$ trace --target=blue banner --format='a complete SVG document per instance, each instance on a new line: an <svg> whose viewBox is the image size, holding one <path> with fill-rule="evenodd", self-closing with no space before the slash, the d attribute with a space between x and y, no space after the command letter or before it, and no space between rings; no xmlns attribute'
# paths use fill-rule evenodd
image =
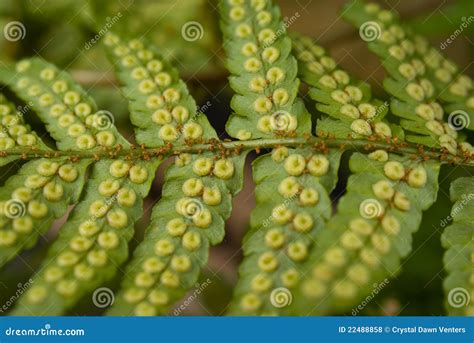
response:
<svg viewBox="0 0 474 343"><path fill-rule="evenodd" d="M293 343L302 342L365 342L405 342L430 342L459 342L474 343L474 317L279 317L275 318L265 317L149 317L145 318L133 317L0 317L0 343L19 342L172 342L260 342L289 342Z"/></svg>

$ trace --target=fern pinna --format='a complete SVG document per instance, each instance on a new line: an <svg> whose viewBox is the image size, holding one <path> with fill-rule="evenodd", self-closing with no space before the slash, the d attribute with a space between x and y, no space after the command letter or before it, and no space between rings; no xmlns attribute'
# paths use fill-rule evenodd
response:
<svg viewBox="0 0 474 343"><path fill-rule="evenodd" d="M471 201L474 197L474 181L472 177L464 177L456 180L452 183L450 192L452 200L455 202L450 215L453 222L454 223L447 227L442 236L442 241L443 245L447 250L444 256L444 263L449 275L445 280L444 284L447 295L446 306L449 314L460 316L461 315L472 316L474 312L474 300L472 296L472 291L474 283L474 274L472 266L474 259L474 254L472 212L472 205Z"/></svg>
<svg viewBox="0 0 474 343"><path fill-rule="evenodd" d="M98 109L93 99L65 72L36 57L0 68L0 80L9 90L0 95L1 134L0 139L0 165L14 165L26 161L2 186L0 194L0 267L36 244L39 238L46 234L54 220L68 215L31 285L10 313L14 315L57 315L70 313L102 288L121 277L105 315L166 315L198 283L202 269L207 265L210 248L224 241L226 222L232 212L232 201L244 185L244 164L249 151L266 152L253 161L256 206L251 215L250 227L242 243L243 256L238 279L227 313L231 315L313 315L340 313L352 309L379 285L384 285L401 270L401 260L413 250L412 236L419 228L423 214L437 200L439 168L462 164L471 176L474 152L464 128L471 131L474 102L472 80L399 20L396 13L357 1L348 3L344 14L383 63L387 76L382 84L391 97L385 100L374 97L370 86L339 67L333 58L309 37L287 31L278 6L271 0L220 0L219 8L230 88L234 91L226 131L234 140L221 140L205 115L198 110L193 97L172 63L147 41L107 32L103 44L120 82L135 131L136 146L117 131L112 113ZM473 311L472 191L473 179L465 176L452 183L451 198L455 202L450 223L444 231L447 307L449 314L472 315ZM155 203L144 239L131 254L128 248L159 165L170 156L171 162L167 169L161 198ZM57 146L51 148L28 124L31 111L36 114ZM336 190L344 153L348 157L350 174L345 191ZM17 99L5 96L13 91Z"/></svg>

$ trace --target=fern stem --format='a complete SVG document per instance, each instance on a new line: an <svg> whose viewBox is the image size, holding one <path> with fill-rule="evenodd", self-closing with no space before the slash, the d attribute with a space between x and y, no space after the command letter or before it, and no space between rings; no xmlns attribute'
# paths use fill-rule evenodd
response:
<svg viewBox="0 0 474 343"><path fill-rule="evenodd" d="M193 144L167 145L160 148L144 148L137 146L125 149L120 146L112 148L101 148L96 150L84 151L68 150L64 151L33 149L35 148L16 148L1 152L0 159L12 156L18 156L25 160L40 158L67 157L73 159L95 159L123 157L130 159L144 159L161 158L182 153L200 153L204 151L220 151L222 155L234 154L246 150L252 150L269 149L280 146L295 147L312 146L315 151L324 151L330 148L338 148L345 151L369 152L374 150L383 149L390 152L411 155L420 160L433 159L448 163L474 167L474 156L465 154L456 156L449 154L446 150L434 149L428 149L420 145L394 141L382 141L339 139L335 139L327 137L312 137L300 138L279 138L259 139L243 141L218 141L214 139Z"/></svg>

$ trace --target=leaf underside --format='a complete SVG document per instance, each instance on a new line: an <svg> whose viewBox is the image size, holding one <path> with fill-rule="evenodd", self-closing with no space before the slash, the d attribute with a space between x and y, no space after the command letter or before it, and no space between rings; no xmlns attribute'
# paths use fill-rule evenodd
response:
<svg viewBox="0 0 474 343"><path fill-rule="evenodd" d="M226 132L240 141L259 139L270 141L312 138L311 116L299 94L300 80L310 87L308 95L316 104L316 136L326 139L317 144L277 145L253 162L256 203L242 246L244 256L228 314L233 315L324 315L352 310L353 316L361 311L360 302L382 290L401 269L402 259L412 251L412 234L418 230L423 212L436 201L440 162L401 152L406 140L468 161L474 150L460 129L474 130L474 93L472 80L398 19L397 14L357 0L347 5L344 15L354 25L388 72L383 87L393 97L388 103L373 97L370 86L341 69L325 50L307 37L296 34L288 35L278 6L270 0L220 0L219 7L230 87L234 92ZM92 97L65 72L37 57L0 67L0 79L25 105L16 107L0 93L0 166L20 164L20 159L28 160L0 188L0 267L44 238L55 220L67 216L29 288L24 291L10 314L25 316L70 314L84 302L97 304L96 293L118 276L123 279L105 315L167 315L189 290L200 288L199 275L208 262L209 249L225 240L225 222L232 213L232 198L243 188L245 159L253 144L226 149L205 115L201 113L176 68L153 46L141 39L126 40L109 31L102 40L121 84L140 150L118 132L111 112L99 110ZM451 186L452 212L442 238L445 255L447 310L450 315L474 315L474 243L473 208L474 178L458 178ZM134 226L144 213L143 204L164 156L175 155L166 172L160 201L153 206L151 221L143 239L130 258L129 245L134 236ZM344 195L332 193L337 183L341 156L348 147L324 144L335 138L344 141L362 140L397 146L384 150L350 152L349 162L350 174ZM56 144L56 150L48 146L28 124L31 111L37 115ZM210 145L208 150L184 152L195 144ZM375 38L365 36L375 29ZM144 152L138 159L132 153Z"/></svg>
<svg viewBox="0 0 474 343"><path fill-rule="evenodd" d="M474 226L473 222L474 218L474 177L466 177L455 180L450 187L451 199L454 203L449 219L453 222L446 227L442 235L442 243L444 248L447 249L444 256L444 265L448 274L444 282L444 287L447 297L446 307L449 315L459 316L463 315L471 317L474 313L474 299L472 290L474 289ZM443 228L447 223L443 222Z"/></svg>

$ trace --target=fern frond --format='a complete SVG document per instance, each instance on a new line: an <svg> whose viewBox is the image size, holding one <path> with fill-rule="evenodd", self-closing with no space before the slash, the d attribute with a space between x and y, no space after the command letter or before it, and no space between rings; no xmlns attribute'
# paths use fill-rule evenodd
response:
<svg viewBox="0 0 474 343"><path fill-rule="evenodd" d="M450 187L451 199L454 203L450 216L442 224L444 228L449 218L453 223L446 228L441 237L443 245L447 250L444 256L444 265L448 275L444 282L444 286L447 297L446 307L449 314L457 316L461 315L474 316L474 296L473 292L474 286L474 216L474 177L466 177L455 180Z"/></svg>
<svg viewBox="0 0 474 343"><path fill-rule="evenodd" d="M54 242L49 251L49 256L38 273L33 278L33 286L21 297L18 305L13 312L14 315L58 315L63 314L83 297L113 277L119 267L128 258L128 242L133 236L135 222L141 217L143 210L142 206L143 198L147 195L157 167L158 162L143 161L132 163L118 159L116 160L103 160L96 163L85 190L85 196L72 212L66 224L62 226L58 239Z"/></svg>
<svg viewBox="0 0 474 343"><path fill-rule="evenodd" d="M311 38L293 34L293 47L298 63L298 74L302 80L310 86L309 96L317 102L316 108L332 118L324 117L317 122L317 135L341 138L352 138L359 139L363 138L376 139L385 139L395 137L404 140L403 131L396 125L391 124L384 119L389 109L388 103L372 97L370 85L351 76L344 70L338 67L336 63L321 46L315 44Z"/></svg>
<svg viewBox="0 0 474 343"><path fill-rule="evenodd" d="M200 139L218 138L216 134L204 114L197 112L197 107L195 101L190 94L185 83L179 78L178 71L169 64L153 45L145 45L141 40L122 41L116 34L108 33L105 39L109 57L113 61L118 77L123 85L122 91L125 97L129 102L130 117L132 122L136 127L136 138L139 143L151 147L158 147L170 142L175 144Z"/></svg>
<svg viewBox="0 0 474 343"><path fill-rule="evenodd" d="M227 133L243 141L252 138L283 136L309 136L311 132L310 117L302 101L297 95L299 83L297 76L297 63L291 52L291 41L286 32L286 27L281 19L280 10L272 1L244 1L222 0L220 4L221 18L221 26L224 36L224 47L228 55L227 66L231 73L230 85L237 94L232 98L231 106L234 111L227 123ZM309 236L300 240L296 231L291 231L293 215L284 222L266 227L271 221L274 209L283 204L294 209L300 206L317 206L318 200L323 204L328 204L328 190L321 185L318 177L302 175L308 161L316 169L323 168L325 175L330 162L324 154L315 156L311 163L312 149L300 150L281 148L274 151L273 158L267 155L257 160L254 165L254 179L258 185L256 191L258 206L252 213L251 230L246 234L244 247L245 257L240 268L242 277L237 287L232 313L254 313L270 311L265 295L282 284L281 278L288 273L288 278L292 278L295 269L286 271L288 263L294 256L299 261L303 260L312 243L310 237L316 230L316 226L321 226L319 219L302 210L296 221L305 228L303 236ZM267 233L285 241L275 247L276 253L263 253L261 257L259 248L268 250L263 233ZM284 263L279 268L265 271L274 271L275 276L256 269L256 260L271 258L271 263ZM287 168L300 170L294 177L288 177L282 169L282 160L288 160ZM280 196L274 197L263 195L273 189L282 183ZM297 199L301 192L311 198L311 204L299 204ZM331 155L331 174L335 181L334 164L338 164L339 154ZM261 299L249 288L256 282L260 282ZM285 250L288 246L293 257L286 257ZM328 180L326 186L330 189L334 185ZM264 173L272 175L277 179L265 177ZM291 212L283 206L281 212ZM265 223L253 218L266 219ZM262 299L266 302L264 307Z"/></svg>
<svg viewBox="0 0 474 343"><path fill-rule="evenodd" d="M232 196L241 188L245 155L214 161L215 154L209 153L202 155L181 155L167 171L162 198L153 209L152 220L144 241L139 245L127 270L121 291L113 308L108 313L112 315L122 314L150 315L167 313L172 305L195 284L202 268L206 265L209 247L221 242L224 236L225 219L230 216ZM153 47L146 47L139 41L121 42L119 38L109 34L105 43L112 49L111 55L121 81L124 85L123 93L129 101L132 121L138 127L136 140L148 147L160 146L168 142L179 143L213 138L216 143L217 136L204 114L196 112L196 104L177 72Z"/></svg>
<svg viewBox="0 0 474 343"><path fill-rule="evenodd" d="M329 195L336 183L341 152L337 150L326 153L316 153L310 149L297 149L277 148L272 153L263 156L254 161L253 170L256 187L255 191L257 204L251 218L251 228L243 241L244 260L240 267L240 278L236 288L231 314L246 315L271 315L284 311L285 304L280 304L280 297L285 297L285 293L294 287L301 276L301 267L314 247L319 245L315 239L331 215L332 207Z"/></svg>
<svg viewBox="0 0 474 343"><path fill-rule="evenodd" d="M400 23L395 12L380 9L378 4L370 3L366 5L357 0L347 5L344 15L347 19L359 28L361 37L368 42L369 48L379 56L389 75L384 81L384 88L396 98L391 101L391 111L400 118L400 123L403 128L412 133L407 135L407 141L421 144L431 147L442 147L448 150L451 154L464 153L470 154L474 153L473 147L468 143L456 132L465 127L474 130L474 92L472 80L466 75L460 73L457 66L451 61L445 58L434 48L429 45L428 41Z"/></svg>
<svg viewBox="0 0 474 343"><path fill-rule="evenodd" d="M291 40L287 36L285 27L281 17L279 8L270 0L254 1L220 0L221 26L224 37L224 47L227 53L227 66L232 75L229 80L232 89L237 93L232 99L231 106L234 112L227 123L227 132L233 137L243 140L264 137L285 136L297 134L309 133L311 125L310 118L301 99L297 97L299 82L297 75L297 64L291 53Z"/></svg>
<svg viewBox="0 0 474 343"><path fill-rule="evenodd" d="M3 248L0 254L0 266L25 249L31 247L36 243L39 236L47 232L52 222L66 213L69 205L77 202L84 184L86 170L91 161L86 160L77 162L66 158L46 158L28 162L23 166L18 174L9 178L2 190L3 205L0 219L3 224L0 232ZM116 130L102 127L96 128L91 125L103 124L93 112L96 108L95 104L80 87L76 86L68 75L57 70L57 68L39 59L21 61L16 64L15 71L9 68L2 68L1 80L11 87L28 105L24 106L35 110L53 138L58 139L58 147L62 150L77 148L88 149L98 141L108 146L111 140L115 143ZM32 133L25 133L27 140L36 141L34 149L50 150ZM26 126L20 125L9 128L14 132L28 130ZM5 117L5 123L16 118ZM81 124L87 121L92 124L88 126ZM18 118L23 113L17 113ZM27 147L26 151L34 148Z"/></svg>
<svg viewBox="0 0 474 343"><path fill-rule="evenodd" d="M303 315L315 315L349 309L377 287L377 292L388 283L388 279L398 273L400 268L400 259L406 256L411 250L412 235L419 227L423 211L430 207L437 197L439 164L435 161L419 162L407 157L389 154L381 149L368 155L357 153L353 154L350 160L350 168L353 173L348 180L347 192L341 199L337 208L337 213L328 221L327 228L321 231L315 238L318 246L306 264L300 281L295 291L293 310Z"/></svg>
<svg viewBox="0 0 474 343"><path fill-rule="evenodd" d="M22 298L14 313L27 315L62 314L77 303L82 297L113 277L120 264L124 262L128 255L128 242L133 235L134 222L142 215L142 200L148 192L160 160L131 162L121 158L111 159L105 159L94 164L91 177L88 181L84 196L71 213L66 224L62 227L58 238L50 248L48 258L33 279L35 283ZM110 113L98 111L94 102L80 86L76 85L67 73L58 71L55 67L39 59L20 61L16 67L16 73L10 71L4 80L24 101L31 103L32 107L46 124L49 131L61 150L96 150L113 147L121 148L130 146L126 139L119 134L113 123L114 119ZM36 188L41 187L38 183L43 180L40 176L35 184ZM75 190L79 195L82 188L77 187ZM59 209L66 210L64 205L55 212L59 215ZM84 160L83 164L88 165L91 161ZM57 188L52 189L48 192L58 192ZM44 230L48 230L45 222Z"/></svg>
<svg viewBox="0 0 474 343"><path fill-rule="evenodd" d="M177 157L174 163L167 171L161 201L154 207L151 224L147 231L144 241L137 249L126 271L121 292L117 295L115 304L108 313L112 315L135 315L144 316L164 314L168 313L172 305L183 296L197 282L200 271L207 264L209 247L222 242L225 232L225 221L231 214L232 197L241 189L243 181L243 170L245 154L215 160L216 155L211 153L199 155L184 154Z"/></svg>
<svg viewBox="0 0 474 343"><path fill-rule="evenodd" d="M93 99L78 85L74 82L69 74L38 58L33 58L20 61L16 64L15 71L11 68L2 68L0 75L0 80L12 89L25 103L30 104L32 108L46 125L49 132L56 141L59 150L84 150L97 149L101 147L112 147L120 144L125 146L129 144L118 132L113 124L115 119L112 114L106 111L97 111L97 107Z"/></svg>
<svg viewBox="0 0 474 343"><path fill-rule="evenodd" d="M37 113L61 150L94 149L97 144L108 147L117 143L128 143L118 133L113 125L113 117L98 113L94 102L81 87L76 85L68 74L60 71L54 66L36 58L18 62L13 70L9 68L3 68L0 78L4 82ZM2 216L5 226L1 233L7 237L8 249L2 250L2 264L24 249L32 246L37 240L38 236L46 232L53 220L65 215L68 205L77 201L83 187L86 168L92 162L86 160L76 163L65 158L51 161L41 160L28 162L22 169L19 175L10 178L3 189L5 208ZM7 211L9 205L14 203L22 208L18 218L11 218ZM36 219L31 213L25 214L25 207L37 208L43 214ZM38 143L37 147L49 151L43 144ZM16 226L25 231L19 233L14 231ZM60 178L63 173L67 179Z"/></svg>
<svg viewBox="0 0 474 343"><path fill-rule="evenodd" d="M200 293L199 275L207 263L211 248L225 240L225 222L232 213L232 199L242 188L246 154L251 151L271 150L253 162L256 203L242 247L244 256L230 309L233 315L311 315L352 310L368 294L378 293L401 268L401 261L412 250L412 235L421 224L422 214L437 198L439 169L442 163L473 167L474 149L460 129L473 129L474 94L472 80L410 29L399 22L396 14L356 0L346 8L345 15L360 28L360 35L383 61L389 76L383 86L393 96L389 104L373 97L371 87L339 67L326 51L307 37L296 35L291 40L277 4L271 0L220 0L219 6L230 85L235 92L231 103L232 113L225 128L236 140L221 141L173 66L155 47L140 39L128 40L110 32L104 34L106 49L123 89L139 146L132 145L116 129L112 112L100 111L92 98L66 73L39 58L25 59L13 65L0 66L0 81L12 90L27 106L16 109L0 92L0 167L18 159L28 161L0 187L0 268L22 251L32 247L57 218L68 216L29 286L15 296L14 315L68 315L91 299L96 307L107 309L106 315L166 315L193 286ZM473 178L462 178L451 185L454 223L441 235L445 249L447 306L449 313L474 315L474 275ZM135 224L143 213L143 203L163 158L173 158L166 173L161 198L152 209L151 222L124 271ZM331 194L336 186L343 151L356 150L349 160L351 174L344 194ZM27 124L26 109L36 113L58 148L49 148ZM317 136L312 135L311 116L298 94L301 78L309 87L309 96L316 102ZM105 288L123 275L120 290ZM99 298L105 289L111 299L104 307Z"/></svg>
<svg viewBox="0 0 474 343"><path fill-rule="evenodd" d="M28 106L16 108L12 103L8 101L4 95L0 93L0 166L5 165L17 159L17 156L8 155L8 151L17 148L28 148L31 150L49 150L49 149L38 136L25 122L24 117L25 114L28 110Z"/></svg>
<svg viewBox="0 0 474 343"><path fill-rule="evenodd" d="M21 251L32 247L37 241L39 236L45 234L54 220L60 218L67 212L68 206L78 201L83 186L86 169L90 162L86 160L76 163L72 163L64 159L40 159L28 162L22 166L16 175L10 177L0 191L0 266L2 266Z"/></svg>

